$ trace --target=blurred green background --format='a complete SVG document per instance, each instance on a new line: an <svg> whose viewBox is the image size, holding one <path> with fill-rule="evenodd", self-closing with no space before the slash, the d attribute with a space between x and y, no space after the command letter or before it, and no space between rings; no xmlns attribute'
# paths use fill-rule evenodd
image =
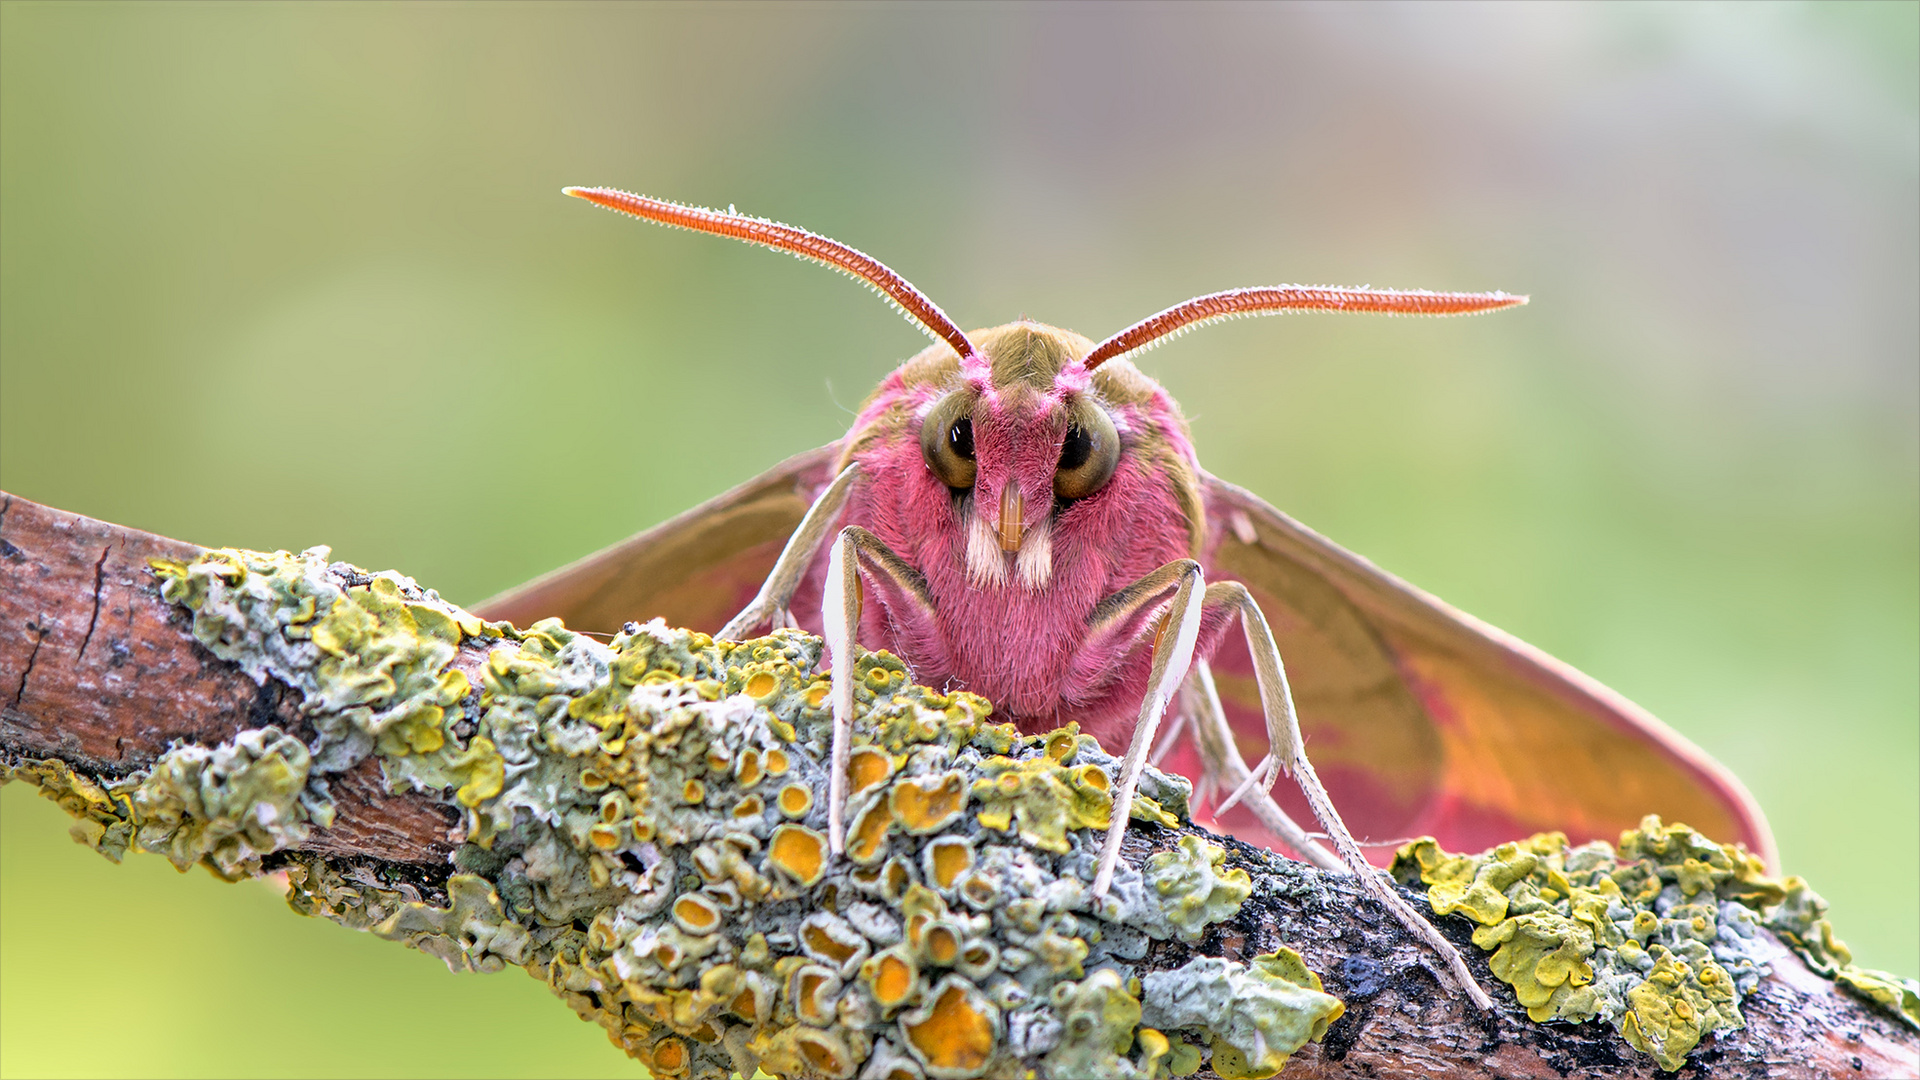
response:
<svg viewBox="0 0 1920 1080"><path fill-rule="evenodd" d="M558 195L562 184L602 184L775 216L878 254L971 327L1029 316L1098 336L1203 290L1287 281L1528 292L1532 307L1474 321L1271 319L1216 326L1143 358L1190 411L1204 464L1403 576L1576 664L1649 707L1735 769L1770 813L1786 864L1834 901L1836 926L1865 964L1920 974L1920 127L1915 4L1136 7L0 5L0 486L36 501L208 545L333 549L471 602L665 517L841 432L866 389L924 340L860 287L785 257L624 221ZM0 1074L27 1075L637 1075L639 1070L523 974L454 977L429 958L288 913L267 886L222 884L142 855L117 868L69 841L59 811L15 784L0 797Z"/></svg>

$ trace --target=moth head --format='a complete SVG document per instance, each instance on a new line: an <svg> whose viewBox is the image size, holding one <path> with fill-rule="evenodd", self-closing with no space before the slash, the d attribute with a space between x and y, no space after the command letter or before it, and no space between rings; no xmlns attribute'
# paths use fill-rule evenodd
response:
<svg viewBox="0 0 1920 1080"><path fill-rule="evenodd" d="M1106 491L1118 471L1126 447L1115 412L1128 406L1101 393L1080 361L1093 343L1076 334L1028 321L972 333L980 358L970 365L946 352L902 369L926 389L923 403L915 411L917 443L928 472L952 494L966 538L967 563L972 576L988 583L1005 576L988 563L1012 557L1023 581L1049 577L1051 531L1061 515L1082 500L1097 499ZM1127 396L1136 405L1161 392L1143 377Z"/></svg>

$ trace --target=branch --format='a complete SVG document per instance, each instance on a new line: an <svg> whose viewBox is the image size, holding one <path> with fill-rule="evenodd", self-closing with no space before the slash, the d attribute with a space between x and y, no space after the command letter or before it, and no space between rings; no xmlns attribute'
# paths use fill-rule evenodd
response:
<svg viewBox="0 0 1920 1080"><path fill-rule="evenodd" d="M75 835L113 857L131 847L235 877L284 871L296 908L420 948L468 970L524 967L660 1076L750 1072L964 1077L1034 1069L1059 1076L1213 1072L1230 1076L1656 1076L1662 1061L1716 1077L1910 1075L1920 1062L1916 1032L1803 962L1899 1003L1904 987L1850 967L1809 894L1759 880L1682 827L1627 835L1681 854L1601 862L1541 840L1467 861L1424 847L1403 854L1402 878L1430 882L1435 919L1502 1007L1484 1017L1451 996L1434 957L1345 876L1315 871L1186 822L1184 781L1150 773L1112 896L1097 902L1086 888L1117 762L1072 729L1027 739L986 721L984 700L915 687L886 653L860 661L864 743L854 757L849 859L828 860L821 845L827 728L818 640L787 632L736 646L652 623L601 644L552 624L485 624L404 578L303 556L211 551L0 496L0 776L31 780L80 819ZM1549 872L1581 882L1648 880L1638 909L1657 922L1630 947L1597 926L1582 945ZM1701 888L1721 924L1747 926L1738 957L1683 940ZM1536 1014L1601 1022L1538 1024L1500 981L1511 980Z"/></svg>

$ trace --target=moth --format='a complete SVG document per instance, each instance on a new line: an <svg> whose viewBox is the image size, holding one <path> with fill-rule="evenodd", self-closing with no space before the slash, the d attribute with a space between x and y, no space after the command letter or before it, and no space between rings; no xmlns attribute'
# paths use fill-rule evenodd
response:
<svg viewBox="0 0 1920 1080"><path fill-rule="evenodd" d="M828 265L872 287L934 341L883 379L839 442L799 455L704 505L481 604L480 615L523 622L559 615L571 628L605 632L650 616L736 640L764 627L799 626L826 638L836 724L829 801L831 848L841 850L855 648L885 648L902 658L919 682L977 692L1029 734L1074 722L1124 759L1094 891L1107 890L1139 776L1150 758L1195 780L1194 820L1337 870L1349 870L1439 951L1476 1004L1487 1004L1451 947L1373 873L1359 841L1432 834L1451 850L1477 850L1543 829L1608 840L1652 812L1739 841L1774 862L1771 834L1757 805L1733 775L1645 711L1572 668L1413 587L1200 467L1178 404L1128 358L1186 331L1219 319L1302 310L1457 316L1525 303L1514 295L1292 286L1214 292L1176 305L1100 341L1030 321L964 333L935 303L875 258L791 225L601 188L567 188L565 193L645 221L738 239ZM1303 811L1319 823L1332 852L1296 823ZM1281 772L1297 783L1268 794Z"/></svg>

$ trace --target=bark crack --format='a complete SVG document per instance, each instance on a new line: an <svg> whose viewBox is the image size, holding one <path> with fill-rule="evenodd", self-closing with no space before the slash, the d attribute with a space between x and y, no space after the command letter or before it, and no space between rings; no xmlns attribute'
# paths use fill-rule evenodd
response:
<svg viewBox="0 0 1920 1080"><path fill-rule="evenodd" d="M24 696L24 692L33 669L39 651L49 630L45 625L29 622L26 629L35 635L34 644L21 674L19 683L14 693L10 708L18 708Z"/></svg>
<svg viewBox="0 0 1920 1080"><path fill-rule="evenodd" d="M95 580L93 590L93 604L89 624L76 658L83 661L88 646L96 628L101 605L104 577L104 565L112 549L112 544L108 543L103 549L95 566Z"/></svg>

